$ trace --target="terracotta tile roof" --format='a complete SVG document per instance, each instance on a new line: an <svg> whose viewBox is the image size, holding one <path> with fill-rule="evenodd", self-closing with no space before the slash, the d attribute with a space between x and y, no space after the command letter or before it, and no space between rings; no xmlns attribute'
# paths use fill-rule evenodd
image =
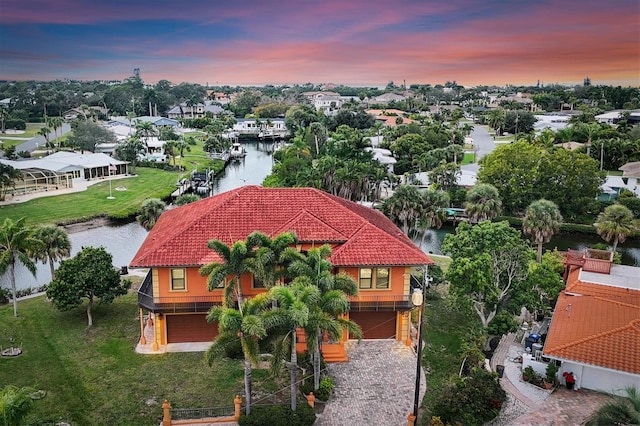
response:
<svg viewBox="0 0 640 426"><path fill-rule="evenodd" d="M632 289L581 282L578 278L579 271L575 271L570 274L566 290L560 294L544 348L544 354L550 356L632 373L640 374L640 291Z"/></svg>
<svg viewBox="0 0 640 426"><path fill-rule="evenodd" d="M311 188L263 188L259 186L246 186L164 212L141 246L131 263L131 267L186 266L197 266L220 260L214 252L205 246L210 239L218 239L229 245L244 238L253 231L260 231L272 237L289 230L295 231L300 241L305 242L344 244L335 249L331 261L336 266L373 265L420 265L429 264L433 261L380 212Z"/></svg>

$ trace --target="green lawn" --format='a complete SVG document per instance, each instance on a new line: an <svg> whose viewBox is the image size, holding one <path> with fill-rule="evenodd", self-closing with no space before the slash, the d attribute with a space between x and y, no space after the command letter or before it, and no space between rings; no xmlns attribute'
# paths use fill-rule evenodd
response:
<svg viewBox="0 0 640 426"><path fill-rule="evenodd" d="M467 152L468 153L464 153L464 156L462 160L461 165L471 164L475 162L475 155L476 154Z"/></svg>
<svg viewBox="0 0 640 426"><path fill-rule="evenodd" d="M27 217L30 223L53 223L62 224L82 221L101 216L106 216L116 218L124 218L135 214L142 202L148 198L164 198L170 195L175 189L175 182L187 173L169 172L158 169L137 167L138 175L112 181L112 192L115 199L111 200L106 198L109 194L109 181L103 181L89 187L86 191L54 196L38 198L24 203L5 205L0 207L0 223L6 218L17 219L21 217ZM116 187L126 187L127 191L117 191Z"/></svg>
<svg viewBox="0 0 640 426"><path fill-rule="evenodd" d="M141 355L133 352L140 334L136 294L132 292L112 304L96 305L93 311L94 328L86 329L87 320L84 306L68 312L58 312L43 296L18 302L19 317L14 319L12 305L0 306L0 347L10 347L9 337L15 338L14 345L23 347L23 354L14 358L0 357L0 385L13 384L19 386L35 386L48 392L44 399L36 401L29 419L33 424L55 424L62 421L75 425L158 425L162 415L161 404L167 398L174 408L200 408L233 405L234 395L243 393L243 369L240 361L220 360L212 367L207 366L201 353L175 353L156 355ZM271 391L273 381L265 370L253 370L254 388Z"/></svg>

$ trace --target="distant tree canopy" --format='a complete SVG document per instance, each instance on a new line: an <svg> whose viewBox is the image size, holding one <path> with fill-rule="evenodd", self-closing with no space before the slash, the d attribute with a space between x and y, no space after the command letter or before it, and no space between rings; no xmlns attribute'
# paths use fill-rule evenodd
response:
<svg viewBox="0 0 640 426"><path fill-rule="evenodd" d="M482 159L478 177L479 182L492 184L499 190L504 209L513 213L522 212L533 201L544 198L558 205L563 216L567 218L574 218L579 215L589 212L594 205L595 199L600 192L599 186L604 182L604 173L599 171L598 162L584 154L559 148L546 149L521 140L511 144L499 146L496 150Z"/></svg>
<svg viewBox="0 0 640 426"><path fill-rule="evenodd" d="M95 152L96 145L106 143L116 143L117 141L115 134L103 127L91 121L79 120L72 123L73 134L67 138L66 145L72 148L86 151Z"/></svg>

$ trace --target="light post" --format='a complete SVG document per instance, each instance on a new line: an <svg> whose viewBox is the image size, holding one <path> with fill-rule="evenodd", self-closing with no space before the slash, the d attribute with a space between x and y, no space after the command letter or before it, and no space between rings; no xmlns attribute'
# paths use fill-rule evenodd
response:
<svg viewBox="0 0 640 426"><path fill-rule="evenodd" d="M419 308L418 315L418 326L417 331L418 335L417 350L416 375L415 382L414 403L413 412L414 422L417 423L418 411L420 403L419 399L420 389L421 364L422 352L422 337L423 332L422 328L423 324L424 306L424 294L428 286L430 280L427 276L427 268L425 265L423 272L423 276L422 289L414 289L411 297L413 306Z"/></svg>

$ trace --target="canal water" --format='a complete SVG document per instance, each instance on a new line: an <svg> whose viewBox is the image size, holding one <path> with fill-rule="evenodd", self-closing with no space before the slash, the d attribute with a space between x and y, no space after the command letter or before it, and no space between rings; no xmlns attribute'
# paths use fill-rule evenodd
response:
<svg viewBox="0 0 640 426"><path fill-rule="evenodd" d="M147 235L147 231L135 222L123 225L111 226L103 226L71 233L69 235L72 245L72 256L87 246L103 246L113 257L113 264L117 267L128 265ZM260 184L270 172L273 164L272 153L278 144L271 142L262 142L254 141L244 143L247 153L245 158L229 163L226 169L216 180L212 189L212 194L216 194L249 184ZM575 234L571 235L565 234L553 238L551 242L545 245L546 249L566 250L570 248L580 250L603 241L596 235ZM50 272L48 264L37 263L37 274L35 279L21 264L16 271L17 289L42 286L50 281ZM414 240L426 253L441 254L441 243L447 233L455 232L452 226L445 226L439 230L428 230L424 238L418 236ZM618 247L622 254L624 264L640 266L640 240L628 240ZM10 288L10 282L6 274L0 278L0 285L4 288Z"/></svg>

